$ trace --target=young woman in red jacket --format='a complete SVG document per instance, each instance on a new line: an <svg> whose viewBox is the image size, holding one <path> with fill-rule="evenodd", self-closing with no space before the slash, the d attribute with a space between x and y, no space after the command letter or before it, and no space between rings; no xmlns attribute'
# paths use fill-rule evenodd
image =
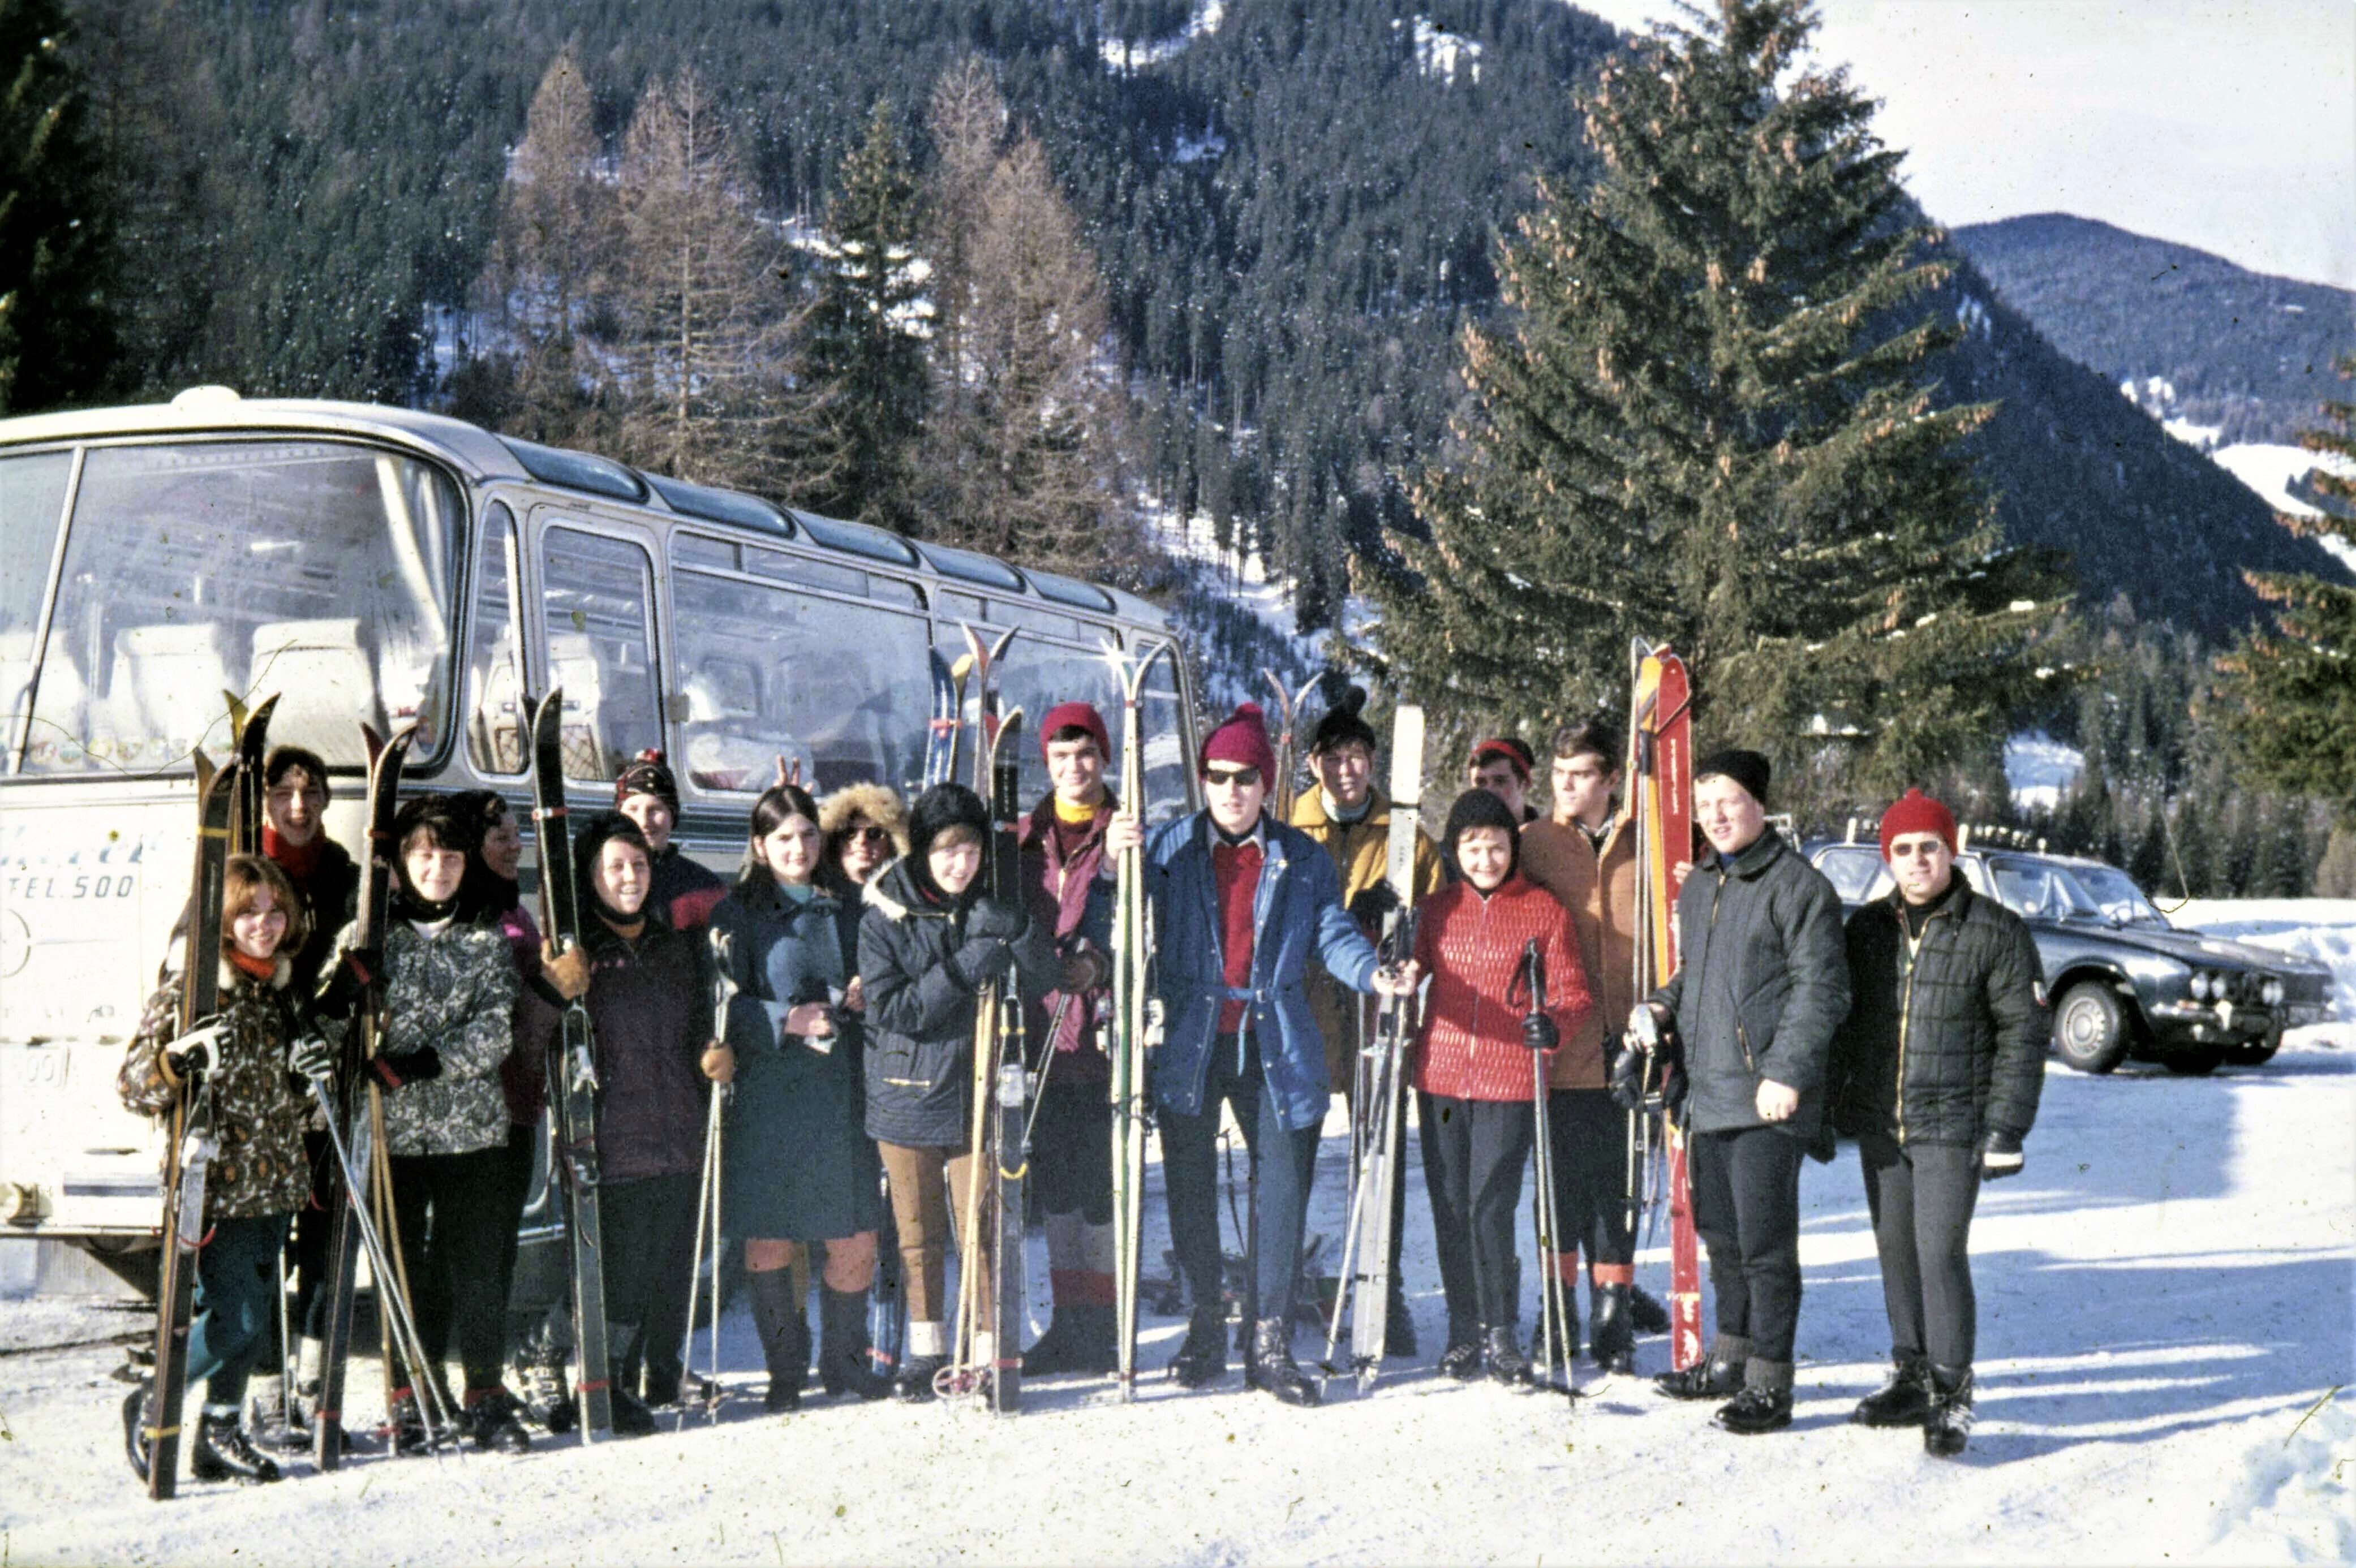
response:
<svg viewBox="0 0 2356 1568"><path fill-rule="evenodd" d="M1561 903L1518 874L1519 821L1494 794L1477 787L1458 798L1445 826L1443 850L1461 876L1420 905L1416 958L1430 977L1413 1070L1425 1170L1450 1325L1440 1370L1462 1381L1487 1371L1497 1382L1519 1382L1531 1366L1515 1343L1515 1221L1534 1135L1532 1051L1548 1052L1581 1024L1591 1005L1579 947ZM1543 966L1547 1007L1531 1013L1525 955L1535 940Z"/></svg>

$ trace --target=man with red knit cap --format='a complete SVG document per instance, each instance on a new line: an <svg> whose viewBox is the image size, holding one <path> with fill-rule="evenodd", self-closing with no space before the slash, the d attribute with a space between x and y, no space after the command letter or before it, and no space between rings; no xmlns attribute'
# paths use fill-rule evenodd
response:
<svg viewBox="0 0 2356 1568"><path fill-rule="evenodd" d="M1261 811L1277 767L1258 707L1246 703L1207 737L1200 763L1207 808L1162 826L1143 842L1146 887L1158 935L1154 982L1169 1023L1151 1069L1163 1151L1170 1231L1193 1307L1188 1334L1170 1371L1186 1387L1206 1386L1226 1371L1226 1341L1216 1195L1216 1145L1222 1102L1234 1112L1249 1150L1257 1219L1256 1303L1246 1381L1290 1404L1316 1404L1320 1389L1293 1360L1290 1319L1305 1211L1332 1083L1306 986L1312 957L1337 982L1357 992L1405 997L1415 990L1415 965L1389 971L1345 907L1333 859L1308 836ZM1120 817L1106 835L1110 854L1141 841L1137 825Z"/></svg>
<svg viewBox="0 0 2356 1568"><path fill-rule="evenodd" d="M1897 886L1851 916L1845 931L1853 1006L1834 1041L1826 1083L1835 1127L1858 1139L1891 1329L1895 1372L1885 1388L1858 1403L1851 1420L1868 1427L1922 1428L1928 1453L1953 1457L1965 1448L1972 1424L1976 1306L1968 1257L1968 1232L1980 1182L2018 1173L2040 1093L2049 1027L2038 952L2022 919L1954 875L1958 830L1951 811L1913 789L1883 816L1879 846Z"/></svg>

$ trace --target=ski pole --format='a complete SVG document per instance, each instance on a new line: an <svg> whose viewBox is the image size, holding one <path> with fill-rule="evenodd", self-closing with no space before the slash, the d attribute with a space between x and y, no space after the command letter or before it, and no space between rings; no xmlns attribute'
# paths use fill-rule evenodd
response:
<svg viewBox="0 0 2356 1568"><path fill-rule="evenodd" d="M713 1214L714 1162L723 1108L722 1085L714 1083L709 1098L705 1145L701 1168L697 1204L696 1228L691 1266L689 1298L681 1364L691 1369L695 1310L701 1293L700 1288L706 1238ZM714 1235L714 1354L716 1362L716 1301L718 1286L717 1239ZM686 1418L686 1400L680 1399L675 1431L683 1430Z"/></svg>

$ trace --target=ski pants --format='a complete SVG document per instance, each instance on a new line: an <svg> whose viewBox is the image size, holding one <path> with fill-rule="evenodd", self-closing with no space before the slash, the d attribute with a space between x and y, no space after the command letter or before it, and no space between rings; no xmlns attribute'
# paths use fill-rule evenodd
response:
<svg viewBox="0 0 2356 1568"><path fill-rule="evenodd" d="M325 1130L314 1129L304 1133L305 1151L311 1173L311 1196L308 1204L293 1217L293 1246L296 1292L292 1316L299 1335L321 1340L326 1337L330 1289L326 1285L330 1269L330 1246L338 1186L331 1178L336 1157Z"/></svg>
<svg viewBox="0 0 2356 1568"><path fill-rule="evenodd" d="M1258 1253L1253 1261L1257 1317L1290 1321L1321 1127L1286 1128L1268 1090L1258 1046L1239 1047L1237 1035L1220 1035L1215 1041L1201 1115L1187 1115L1159 1108L1170 1232L1194 1310L1216 1308L1224 1300L1218 1223L1217 1143L1222 1103L1232 1109L1248 1149Z"/></svg>
<svg viewBox="0 0 2356 1568"><path fill-rule="evenodd" d="M511 1123L507 1142L503 1148L501 1204L503 1243L498 1269L498 1296L503 1305L513 1300L513 1281L519 1253L520 1220L529 1199L536 1169L539 1123Z"/></svg>
<svg viewBox="0 0 2356 1568"><path fill-rule="evenodd" d="M513 1228L505 1200L507 1148L496 1146L463 1155L395 1156L390 1159L395 1218L412 1308L425 1354L437 1376L455 1340L468 1392L501 1387L504 1363L505 1301L500 1290L500 1261ZM403 1371L395 1386L407 1386L414 1370Z"/></svg>
<svg viewBox="0 0 2356 1568"><path fill-rule="evenodd" d="M1471 1342L1478 1328L1517 1324L1515 1225L1534 1136L1534 1109L1528 1102L1474 1101L1418 1093L1422 1157L1452 1345Z"/></svg>
<svg viewBox="0 0 2356 1568"><path fill-rule="evenodd" d="M1802 1286L1798 1253L1799 1220L1798 1187L1804 1149L1800 1140L1767 1125L1696 1135L1690 1142L1690 1173L1697 1230L1708 1251L1719 1334L1749 1341L1752 1360L1787 1368L1791 1365Z"/></svg>
<svg viewBox="0 0 2356 1568"><path fill-rule="evenodd" d="M946 1296L946 1258L954 1222L960 1224L978 1162L964 1149L877 1144L887 1176L907 1298L907 1318L910 1323L946 1323L950 1305ZM980 1270L985 1324L989 1319L992 1276L988 1233L990 1226L986 1205L979 1235L961 1239L959 1268Z"/></svg>
<svg viewBox="0 0 2356 1568"><path fill-rule="evenodd" d="M1566 1288L1574 1286L1577 1253L1584 1249L1594 1285L1633 1285L1634 1238L1627 1203L1628 1115L1603 1088L1551 1091L1547 1103L1548 1136L1558 1230L1558 1265Z"/></svg>
<svg viewBox="0 0 2356 1568"><path fill-rule="evenodd" d="M1053 1297L1057 1306L1110 1307L1115 1304L1115 1259L1112 1234L1114 1203L1111 1143L1112 1108L1104 1082L1056 1081L1051 1078L1042 1090L1029 1164L1044 1221Z"/></svg>
<svg viewBox="0 0 2356 1568"><path fill-rule="evenodd" d="M187 1348L186 1381L190 1385L205 1381L207 1407L235 1410L242 1406L249 1376L268 1354L275 1339L278 1261L287 1237L291 1214L280 1213L216 1220L197 1255L193 1321Z"/></svg>
<svg viewBox="0 0 2356 1568"><path fill-rule="evenodd" d="M674 1173L605 1183L599 1189L599 1215L605 1249L603 1277L608 1335L608 1374L616 1389L654 1403L667 1403L676 1397L683 1370L682 1350L687 1328L700 1173Z"/></svg>
<svg viewBox="0 0 2356 1568"><path fill-rule="evenodd" d="M1968 1258L1968 1233L1980 1184L1977 1151L1970 1145L1918 1145L1902 1147L1890 1138L1870 1137L1859 1141L1864 1184L1874 1229L1895 1359L1925 1356L1937 1366L1954 1371L1971 1367L1976 1349L1976 1298Z"/></svg>

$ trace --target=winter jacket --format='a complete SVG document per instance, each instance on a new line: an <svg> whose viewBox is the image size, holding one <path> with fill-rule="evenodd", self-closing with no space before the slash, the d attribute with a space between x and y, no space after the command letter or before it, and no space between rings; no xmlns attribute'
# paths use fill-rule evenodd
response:
<svg viewBox="0 0 2356 1568"><path fill-rule="evenodd" d="M867 1008L866 1117L868 1135L884 1143L916 1147L964 1148L969 1140L977 987L960 970L956 960L968 945L967 927L978 918L1012 924L1020 917L985 896L962 912L929 901L917 891L909 862L903 859L876 874L865 887L859 934L859 971ZM1011 944L1021 978L1035 988L1053 983L1059 974L1051 935L1040 923L1027 922Z"/></svg>
<svg viewBox="0 0 2356 1568"><path fill-rule="evenodd" d="M298 995L292 987L293 962L282 955L269 981L254 981L224 958L220 959L220 1039L206 1080L217 1149L207 1171L205 1221L282 1214L304 1208L310 1195L310 1170L302 1138L314 1105L306 1085L289 1069L287 1051L301 1028ZM161 1055L178 1034L182 976L174 974L150 999L118 1075L117 1091L127 1109L154 1117L173 1106L179 1091L166 1079Z"/></svg>
<svg viewBox="0 0 2356 1568"><path fill-rule="evenodd" d="M1166 1037L1151 1059L1154 1098L1164 1109L1185 1115L1201 1115L1222 1002L1237 1000L1247 1004L1247 1026L1258 1045L1268 1086L1286 1126L1296 1131L1321 1124L1332 1094L1323 1041L1307 999L1307 973L1313 961L1352 990L1368 993L1378 961L1374 946L1346 912L1333 859L1302 832L1263 816L1264 856L1253 903L1251 985L1231 989L1226 982L1211 842L1215 831L1205 810L1166 823L1149 837L1144 859L1146 887L1157 934L1153 982L1166 1011Z"/></svg>
<svg viewBox="0 0 2356 1568"><path fill-rule="evenodd" d="M676 932L665 924L650 896L637 938L627 938L594 915L584 921L583 944L590 962L592 984L584 997L593 1029L598 1081L597 1137L599 1160L605 1179L617 1181L701 1171L703 1159L709 1090L699 1061L713 1036L712 965L703 934Z"/></svg>
<svg viewBox="0 0 2356 1568"><path fill-rule="evenodd" d="M1910 938L1901 895L1895 891L1861 907L1847 922L1847 948L1854 1001L1834 1044L1827 1090L1837 1129L1851 1136L1883 1135L1903 1145L1976 1145L1991 1129L2025 1137L2038 1111L2050 1026L2034 940L2021 918L1957 880L1950 898L1929 913L1919 938Z"/></svg>
<svg viewBox="0 0 2356 1568"><path fill-rule="evenodd" d="M1109 797L1099 803L1087 833L1067 856L1061 851L1053 796L1042 802L1021 825L1021 875L1031 920L1053 933L1060 953L1069 955L1084 949L1110 959L1117 871L1114 861L1104 853L1104 836L1118 809ZM1109 985L1073 995L1067 1003L1060 988L1041 993L1029 1002L1026 1025L1037 1057L1060 1008L1063 1021L1051 1048L1057 1053L1052 1068L1055 1082L1106 1082L1111 1074L1098 1011L1109 998Z"/></svg>
<svg viewBox="0 0 2356 1568"><path fill-rule="evenodd" d="M1430 976L1411 1083L1417 1090L1457 1099L1528 1103L1534 1091L1531 1054L1523 1042L1523 1025L1530 1003L1524 972L1526 945L1534 938L1539 944L1547 1012L1565 1041L1583 1026L1591 1009L1584 972L1568 915L1553 896L1515 873L1485 898L1467 881L1451 884L1437 892L1422 907L1417 935L1416 960Z"/></svg>
<svg viewBox="0 0 2356 1568"><path fill-rule="evenodd" d="M500 1070L501 1087L512 1125L536 1125L546 1110L548 1060L561 1038L563 1008L561 998L543 982L542 938L531 913L518 904L482 923L505 936L518 970L519 985L512 1017L511 1049Z"/></svg>
<svg viewBox="0 0 2356 1568"><path fill-rule="evenodd" d="M651 888L647 902L648 908L659 911L672 930L682 933L698 932L708 923L712 911L728 891L728 883L722 878L671 843L654 858L651 868Z"/></svg>
<svg viewBox="0 0 2356 1568"><path fill-rule="evenodd" d="M1577 1033L1568 1032L1551 1064L1550 1089L1602 1089L1612 1041L1634 1004L1633 956L1636 923L1636 836L1631 817L1624 812L1612 822L1600 852L1579 827L1542 819L1526 824L1521 834L1519 868L1523 875L1555 896L1569 913L1593 1004Z"/></svg>
<svg viewBox="0 0 2356 1568"><path fill-rule="evenodd" d="M519 974L507 939L498 929L453 923L428 938L410 921L395 919L387 925L381 961L385 980L384 1023L377 1042L380 1055L398 1055L426 1047L439 1052L440 1075L382 1094L387 1152L402 1157L465 1154L506 1145L510 1124L499 1071L511 1048ZM357 923L338 934L338 954L352 943Z"/></svg>
<svg viewBox="0 0 2356 1568"><path fill-rule="evenodd" d="M1832 1037L1848 1010L1849 988L1839 900L1829 881L1770 828L1730 862L1713 854L1693 867L1677 899L1680 968L1653 997L1676 1017L1690 1085L1689 1125L1698 1134L1764 1125L1754 1098L1761 1082L1770 1080L1799 1092L1800 1107L1776 1129L1812 1144L1822 1115L1824 1077Z"/></svg>
<svg viewBox="0 0 2356 1568"><path fill-rule="evenodd" d="M305 998L315 994L324 966L335 950L336 933L356 915L360 872L352 857L338 844L322 835L315 862L306 877L287 872L305 905L310 930L302 949L293 955L293 995Z"/></svg>
<svg viewBox="0 0 2356 1568"><path fill-rule="evenodd" d="M1344 907L1351 908L1361 894L1386 880L1391 805L1380 788L1371 788L1366 812L1355 821L1345 822L1333 816L1322 788L1311 788L1296 798L1291 825L1326 849L1340 874ZM1329 1068L1337 1072L1347 1070L1342 1058L1369 1018L1365 998L1333 979L1319 964L1311 965L1309 993L1313 1018L1326 1047ZM1443 867L1437 848L1419 824L1416 836L1411 885L1414 901L1419 904L1443 884ZM1381 933L1362 924L1361 929L1372 939Z"/></svg>

